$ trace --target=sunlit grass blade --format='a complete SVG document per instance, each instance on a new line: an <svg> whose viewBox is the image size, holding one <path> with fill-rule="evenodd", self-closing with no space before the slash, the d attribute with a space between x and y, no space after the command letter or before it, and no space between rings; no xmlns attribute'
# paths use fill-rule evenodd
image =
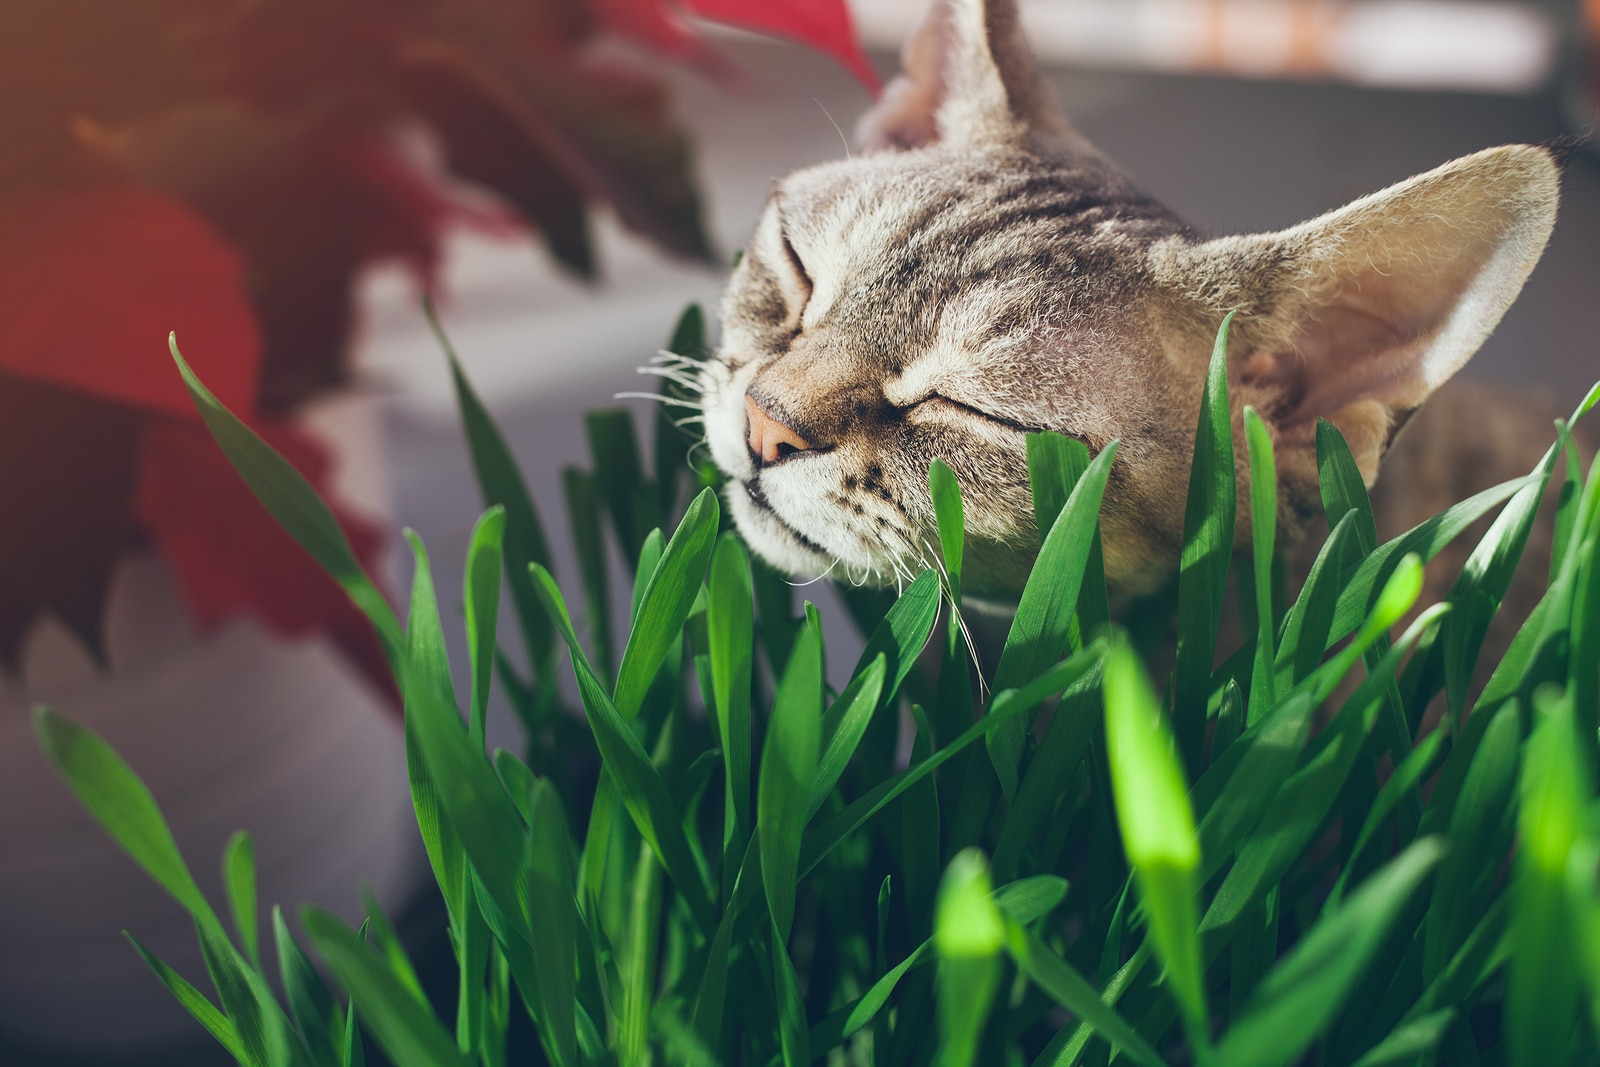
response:
<svg viewBox="0 0 1600 1067"><path fill-rule="evenodd" d="M1581 918L1569 907L1569 873L1585 819L1585 807L1592 798L1592 771L1582 765L1570 699L1546 688L1535 696L1535 709L1539 719L1522 756L1519 823L1521 846L1516 856L1513 888L1512 953L1506 977L1505 1026L1511 1067L1532 1067L1563 1062L1579 1004L1579 966L1584 954L1573 950L1574 935L1582 937ZM1594 869L1591 864L1586 876L1593 896Z"/></svg>
<svg viewBox="0 0 1600 1067"><path fill-rule="evenodd" d="M1017 687L1055 663L1068 648L1079 593L1098 524L1099 509L1118 446L1113 441L1100 452L1074 488L1042 546L1030 578L1025 585L995 673L994 688L1000 690ZM1007 797L1015 798L1018 781L1018 765L1023 752L1027 722L1019 718L990 734L989 755Z"/></svg>
<svg viewBox="0 0 1600 1067"><path fill-rule="evenodd" d="M1162 715L1160 703L1133 651L1125 642L1117 642L1108 650L1103 679L1106 741L1117 820L1125 852L1132 868L1152 933L1167 968L1167 981L1184 1014L1191 1042L1202 1048L1206 1041L1208 1012L1197 928L1196 890L1201 853L1184 775Z"/></svg>
<svg viewBox="0 0 1600 1067"><path fill-rule="evenodd" d="M779 943L786 941L792 925L800 843L820 753L821 716L823 685L820 638L810 624L802 628L777 689L772 717L762 751L758 789L757 824L761 839L761 864L763 880Z"/></svg>
<svg viewBox="0 0 1600 1067"><path fill-rule="evenodd" d="M552 650L552 634L527 578L527 566L535 561L550 566L551 557L544 529L522 472L503 435L471 385L450 342L429 305L425 302L424 311L450 366L454 390L473 468L485 506L504 509L504 554L511 597L528 654L530 667L537 671L547 662Z"/></svg>
<svg viewBox="0 0 1600 1067"><path fill-rule="evenodd" d="M943 563L952 602L959 607L965 537L964 512L960 488L953 472L942 460L934 459L930 465L928 476L931 497L936 517Z"/></svg>
<svg viewBox="0 0 1600 1067"><path fill-rule="evenodd" d="M1218 328L1200 404L1193 459L1187 496L1179 579L1179 629L1175 686L1177 702L1174 726L1179 754L1185 766L1198 772L1204 738L1206 701L1229 564L1233 548L1237 504L1235 462L1227 379L1227 343L1232 311Z"/></svg>
<svg viewBox="0 0 1600 1067"><path fill-rule="evenodd" d="M471 668L471 687L469 719L470 735L475 746L481 750L485 744L487 707L494 666L503 546L508 514L503 506L494 506L482 515L473 531L468 550L464 588L465 623Z"/></svg>
<svg viewBox="0 0 1600 1067"><path fill-rule="evenodd" d="M715 699L712 703L725 769L724 865L735 865L751 830L751 713L754 623L753 596L748 558L741 542L730 534L718 540L712 556L706 619Z"/></svg>
<svg viewBox="0 0 1600 1067"><path fill-rule="evenodd" d="M199 922L220 934L223 928L209 902L205 899L179 851L165 819L145 784L109 745L94 732L46 708L34 709L34 728L38 744L89 813L140 867Z"/></svg>
<svg viewBox="0 0 1600 1067"><path fill-rule="evenodd" d="M272 909L272 927L279 964L279 972L291 1018L317 1063L333 1067L343 1062L340 1042L344 1035L344 1019L331 990L290 933L279 906Z"/></svg>
<svg viewBox="0 0 1600 1067"><path fill-rule="evenodd" d="M944 1041L942 1062L954 1067L968 1067L973 1063L1001 978L1000 954L1006 946L1006 924L995 901L985 859L979 851L970 848L957 854L946 868L939 885L933 940L939 957L939 1022Z"/></svg>
<svg viewBox="0 0 1600 1067"><path fill-rule="evenodd" d="M717 536L719 512L715 491L707 488L693 501L662 555L641 596L636 619L623 654L613 700L624 719L631 722L638 714L650 686L668 655L681 648L681 632L707 570Z"/></svg>
<svg viewBox="0 0 1600 1067"><path fill-rule="evenodd" d="M564 600L548 571L536 565L532 573L542 602L568 645L584 708L607 770L614 777L617 793L637 828L659 856L702 928L710 931L716 924L703 878L684 833L682 816L671 799L670 791L631 728L618 711L591 668L573 630Z"/></svg>
<svg viewBox="0 0 1600 1067"><path fill-rule="evenodd" d="M1403 906L1438 862L1444 847L1436 838L1418 840L1399 857L1362 884L1338 910L1322 917L1256 988L1242 1018L1235 1020L1217 1044L1215 1062L1233 1067L1284 1067L1295 1062L1336 1016L1341 1006L1391 932Z"/></svg>
<svg viewBox="0 0 1600 1067"><path fill-rule="evenodd" d="M201 992L157 956L130 933L124 932L124 936L159 979L192 1017L212 1035L235 1060L242 1064L249 1064L249 1055L233 1023Z"/></svg>
<svg viewBox="0 0 1600 1067"><path fill-rule="evenodd" d="M1275 675L1274 623L1271 590L1271 573L1276 534L1277 502L1276 470L1270 432L1254 408L1245 407L1244 422L1250 474L1249 499L1252 530L1254 585L1256 595L1255 612L1258 622L1246 721L1250 725L1260 720L1274 703Z"/></svg>
<svg viewBox="0 0 1600 1067"><path fill-rule="evenodd" d="M255 854L253 840L248 832L240 830L231 835L224 849L222 865L223 883L235 929L238 935L239 943L252 966L259 971L261 967L257 918L257 886Z"/></svg>
<svg viewBox="0 0 1600 1067"><path fill-rule="evenodd" d="M175 363L207 429L256 498L280 524L344 590L351 600L371 620L392 666L398 663L403 640L395 613L370 577L366 574L332 512L302 474L220 403L198 378L182 357L173 334L168 343Z"/></svg>
<svg viewBox="0 0 1600 1067"><path fill-rule="evenodd" d="M335 915L310 906L302 912L302 921L311 939L343 987L349 991L364 1025L398 1067L467 1067L467 1060L459 1054L454 1039L447 1033L426 1003L391 972L383 958L363 944L358 934Z"/></svg>

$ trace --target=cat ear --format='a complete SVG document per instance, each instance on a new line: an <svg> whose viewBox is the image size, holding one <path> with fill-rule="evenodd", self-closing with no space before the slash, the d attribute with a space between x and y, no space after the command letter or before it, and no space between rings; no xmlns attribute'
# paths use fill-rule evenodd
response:
<svg viewBox="0 0 1600 1067"><path fill-rule="evenodd" d="M934 0L926 16L904 45L902 55L903 72L886 86L878 102L858 123L857 140L864 150L917 148L938 141L955 144L1007 143L1024 140L1033 132L1067 133L1067 126L1054 105L1048 85L1041 79L1021 31L1015 0Z"/></svg>
<svg viewBox="0 0 1600 1067"><path fill-rule="evenodd" d="M1474 354L1516 297L1545 247L1555 221L1559 171L1549 151L1531 146L1506 146L1467 156L1281 233L1215 240L1177 250L1178 263L1157 254L1158 272L1176 266L1189 294L1214 311L1239 308L1230 356L1235 381L1290 440L1310 441L1318 418L1328 418L1344 432L1369 484L1376 476L1378 459L1409 414Z"/></svg>

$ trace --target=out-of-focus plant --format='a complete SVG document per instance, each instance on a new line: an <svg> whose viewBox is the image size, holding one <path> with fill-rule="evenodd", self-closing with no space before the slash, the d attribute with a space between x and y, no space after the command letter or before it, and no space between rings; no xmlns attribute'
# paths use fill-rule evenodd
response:
<svg viewBox="0 0 1600 1067"><path fill-rule="evenodd" d="M626 226L679 257L709 259L686 130L674 120L658 60L685 62L722 81L738 76L687 20L694 15L792 38L833 53L870 83L842 0L233 0L39 0L0 7L0 667L14 661L34 619L50 612L95 648L111 568L129 543L151 543L172 566L196 620L208 624L247 610L282 633L328 632L345 641L380 678L387 672L364 626L339 593L264 517L211 448L166 363L163 340L174 327L195 345L207 382L325 491L326 456L289 418L299 404L345 379L353 278L369 263L397 260L431 283L445 231L460 224L499 234L534 230L557 261L582 278L597 272L588 216L603 205ZM359 554L368 559L379 544L376 528L336 506Z"/></svg>

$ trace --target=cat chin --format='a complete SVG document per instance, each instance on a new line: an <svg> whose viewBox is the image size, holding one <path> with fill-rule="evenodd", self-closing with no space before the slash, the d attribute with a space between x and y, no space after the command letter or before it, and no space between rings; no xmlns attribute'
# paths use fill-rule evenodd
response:
<svg viewBox="0 0 1600 1067"><path fill-rule="evenodd" d="M830 557L810 547L774 513L755 504L738 483L731 483L726 494L729 509L739 533L754 552L769 564L795 577L810 580L827 573L835 563Z"/></svg>

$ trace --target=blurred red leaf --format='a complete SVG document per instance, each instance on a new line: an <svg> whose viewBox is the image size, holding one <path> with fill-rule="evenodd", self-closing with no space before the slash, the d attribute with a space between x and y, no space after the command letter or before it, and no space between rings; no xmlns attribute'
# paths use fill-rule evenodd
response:
<svg viewBox="0 0 1600 1067"><path fill-rule="evenodd" d="M141 415L133 409L0 374L0 665L15 664L18 649L36 615L48 610L98 656L102 649L101 618L108 580L131 529L128 506L136 478Z"/></svg>
<svg viewBox="0 0 1600 1067"><path fill-rule="evenodd" d="M209 225L183 204L159 193L134 186L98 185L57 191L21 190L0 194L0 372L171 415L196 418L193 405L171 366L165 338L176 329L198 372L230 409L254 411L260 350L256 314L245 294L240 259Z"/></svg>
<svg viewBox="0 0 1600 1067"><path fill-rule="evenodd" d="M784 38L813 47L834 57L871 90L878 91L879 80L860 47L846 0L685 0L686 6L697 15L730 25Z"/></svg>
<svg viewBox="0 0 1600 1067"><path fill-rule="evenodd" d="M388 667L369 623L350 602L341 588L276 522L251 493L205 430L197 424L151 419L144 431L132 512L172 567L192 616L201 626L214 626L244 613L254 617L274 633L289 640L330 633L361 670L385 692L393 692ZM268 422L254 428L287 459L327 498L331 462L323 445L288 423ZM378 562L383 539L377 524L329 501L357 557L371 573Z"/></svg>

